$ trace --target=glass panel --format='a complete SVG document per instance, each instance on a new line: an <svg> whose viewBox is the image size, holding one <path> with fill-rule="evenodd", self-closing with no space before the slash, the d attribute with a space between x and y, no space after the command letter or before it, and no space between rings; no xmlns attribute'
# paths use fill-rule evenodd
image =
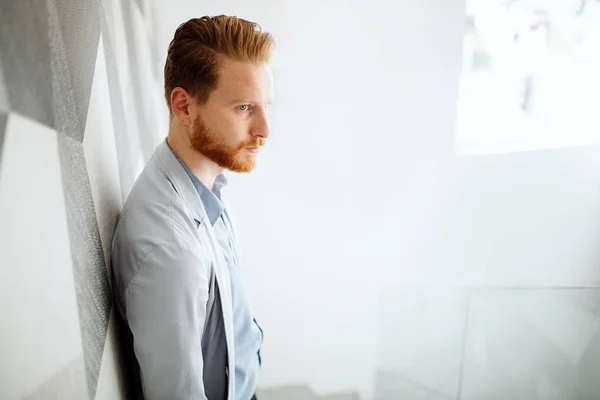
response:
<svg viewBox="0 0 600 400"><path fill-rule="evenodd" d="M597 379L598 362L600 358L600 291L592 289L536 289L532 290L509 290L475 291L471 297L461 398L467 400L483 399L488 400L545 400L600 399L600 386Z"/></svg>

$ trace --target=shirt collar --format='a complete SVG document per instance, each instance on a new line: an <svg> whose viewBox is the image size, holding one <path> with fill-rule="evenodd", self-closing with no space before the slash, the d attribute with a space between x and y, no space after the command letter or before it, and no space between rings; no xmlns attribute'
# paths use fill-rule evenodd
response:
<svg viewBox="0 0 600 400"><path fill-rule="evenodd" d="M213 191L219 199L220 201L221 197L221 190L228 185L228 180L224 173L222 173L217 176L213 185Z"/></svg>
<svg viewBox="0 0 600 400"><path fill-rule="evenodd" d="M206 213L212 225L214 225L223 212L225 207L221 200L221 191L228 183L227 178L222 174L218 175L213 186L213 192L202 183L185 163L173 151L173 153L179 161L192 181L198 193L206 211Z"/></svg>

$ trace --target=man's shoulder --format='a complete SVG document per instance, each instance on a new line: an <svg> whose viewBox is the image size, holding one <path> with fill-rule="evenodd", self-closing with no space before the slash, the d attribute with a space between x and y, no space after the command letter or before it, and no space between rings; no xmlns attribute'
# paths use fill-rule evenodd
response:
<svg viewBox="0 0 600 400"><path fill-rule="evenodd" d="M149 163L137 179L126 201L118 220L113 240L113 260L117 268L122 268L120 264L137 265L151 252L159 246L188 251L193 250L197 242L196 233L197 226L190 214L186 203L177 192L167 176L155 166Z"/></svg>
<svg viewBox="0 0 600 400"><path fill-rule="evenodd" d="M125 202L122 210L120 214L117 229L147 229L149 222L156 221L162 219L170 219L171 214L173 190L167 178L150 162L146 166L136 180Z"/></svg>

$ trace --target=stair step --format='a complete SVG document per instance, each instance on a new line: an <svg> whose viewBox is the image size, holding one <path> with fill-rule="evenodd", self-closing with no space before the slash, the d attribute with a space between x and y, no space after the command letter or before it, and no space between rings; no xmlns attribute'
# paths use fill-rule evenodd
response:
<svg viewBox="0 0 600 400"><path fill-rule="evenodd" d="M336 393L338 394L333 394L325 396L320 398L320 400L360 400L357 394L355 393Z"/></svg>
<svg viewBox="0 0 600 400"><path fill-rule="evenodd" d="M272 388L261 389L257 390L257 399L260 400L320 400L309 387L304 385L290 385L288 386L283 386Z"/></svg>

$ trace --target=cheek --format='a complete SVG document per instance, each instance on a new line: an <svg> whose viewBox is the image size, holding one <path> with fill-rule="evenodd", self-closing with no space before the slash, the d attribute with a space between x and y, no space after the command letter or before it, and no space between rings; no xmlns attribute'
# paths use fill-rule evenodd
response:
<svg viewBox="0 0 600 400"><path fill-rule="evenodd" d="M231 116L225 120L221 130L222 132L227 133L228 137L232 140L239 141L243 141L247 139L248 133L248 124L245 118L235 115Z"/></svg>
<svg viewBox="0 0 600 400"><path fill-rule="evenodd" d="M216 112L211 115L206 120L207 127L213 132L215 132L222 140L231 145L235 145L240 142L248 140L249 132L249 124L248 119L232 110L231 112Z"/></svg>
<svg viewBox="0 0 600 400"><path fill-rule="evenodd" d="M221 138L227 138L227 132L230 131L233 121L229 116L225 115L220 115L216 114L206 118L205 122L207 129L215 135Z"/></svg>

